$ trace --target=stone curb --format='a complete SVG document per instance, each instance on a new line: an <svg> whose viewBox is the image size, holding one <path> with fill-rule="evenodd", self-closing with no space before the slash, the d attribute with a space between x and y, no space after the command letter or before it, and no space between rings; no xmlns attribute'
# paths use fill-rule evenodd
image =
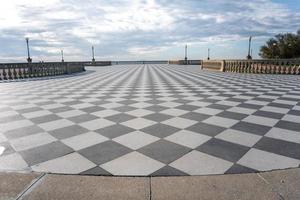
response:
<svg viewBox="0 0 300 200"><path fill-rule="evenodd" d="M45 174L33 173L24 173L6 172L0 173L0 200L17 200L21 199L28 200L37 200L41 199L46 200L67 199L65 200L101 199L156 200L174 200L178 199L183 200L199 199L208 200L219 199L230 200L234 199L245 200L251 199L276 200L296 200L300 199L300 168L294 169L280 170L269 172L246 174L202 176L156 177L116 177L94 176L66 175Z"/></svg>

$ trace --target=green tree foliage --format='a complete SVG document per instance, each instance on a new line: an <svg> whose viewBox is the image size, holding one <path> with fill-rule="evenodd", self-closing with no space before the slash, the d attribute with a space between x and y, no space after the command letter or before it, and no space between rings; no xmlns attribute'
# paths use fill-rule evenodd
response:
<svg viewBox="0 0 300 200"><path fill-rule="evenodd" d="M274 58L279 59L283 59L300 58L300 28L296 34L291 33L281 34L276 35L275 37L268 40L265 45L262 46L260 50L260 56L265 59L272 59Z"/></svg>

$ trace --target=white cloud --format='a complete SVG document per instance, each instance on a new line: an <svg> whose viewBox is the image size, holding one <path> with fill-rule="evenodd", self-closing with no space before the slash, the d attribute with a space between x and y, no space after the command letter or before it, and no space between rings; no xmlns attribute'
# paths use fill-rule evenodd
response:
<svg viewBox="0 0 300 200"><path fill-rule="evenodd" d="M253 35L257 38L265 38L280 32L293 31L300 26L300 10L291 10L284 4L275 3L270 0L254 0L250 1L236 0L190 0L186 1L178 0L90 0L83 1L79 0L11 0L1 2L0 13L0 42L13 45L0 46L0 59L6 56L18 58L24 51L20 46L24 44L24 37L30 37L31 44L36 56L40 55L54 59L53 55L61 49L65 49L67 55L73 58L79 58L80 53L82 58L89 56L89 49L92 44L96 46L100 57L112 58L114 55L132 58L133 55L147 57L158 56L165 52L188 43L192 45L223 45L230 42L245 40L249 35Z"/></svg>
<svg viewBox="0 0 300 200"><path fill-rule="evenodd" d="M135 55L139 55L137 56L141 55L150 54L155 54L163 51L169 48L170 47L130 47L128 50L129 53Z"/></svg>
<svg viewBox="0 0 300 200"><path fill-rule="evenodd" d="M50 7L60 2L58 1L60 0L48 0L44 1L38 0L11 0L7 1L3 1L1 2L0 11L0 28L21 27L27 26L28 22L22 16L22 12L26 12L29 8L29 10L33 8L43 8Z"/></svg>

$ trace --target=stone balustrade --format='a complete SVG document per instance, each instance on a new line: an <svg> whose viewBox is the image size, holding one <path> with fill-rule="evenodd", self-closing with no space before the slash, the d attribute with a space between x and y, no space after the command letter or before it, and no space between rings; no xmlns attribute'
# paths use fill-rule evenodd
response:
<svg viewBox="0 0 300 200"><path fill-rule="evenodd" d="M201 67L202 69L211 70L220 71L224 71L225 61L223 60L203 60L202 63Z"/></svg>
<svg viewBox="0 0 300 200"><path fill-rule="evenodd" d="M282 59L278 60L225 60L225 66L224 71L230 72L247 73L253 73L274 74L300 74L300 59Z"/></svg>
<svg viewBox="0 0 300 200"><path fill-rule="evenodd" d="M272 60L203 60L202 64L202 68L205 69L209 69L227 72L246 73L251 73L274 74L300 74L300 59L276 59Z"/></svg>
<svg viewBox="0 0 300 200"><path fill-rule="evenodd" d="M112 64L112 62L110 61L97 61L93 62L82 62L86 65L84 66L111 66Z"/></svg>
<svg viewBox="0 0 300 200"><path fill-rule="evenodd" d="M188 61L182 60L170 60L169 59L168 64L173 65L171 64L178 65L200 65L202 64L202 60L186 60Z"/></svg>
<svg viewBox="0 0 300 200"><path fill-rule="evenodd" d="M138 65L145 64L168 64L168 61L164 60L146 60L142 61L144 60L136 61L124 61L120 60L122 61L113 61L111 62L113 66L114 65L133 65L140 64Z"/></svg>
<svg viewBox="0 0 300 200"><path fill-rule="evenodd" d="M41 77L50 76L54 76L58 75L69 74L85 71L84 64L83 62L51 62L43 63L45 62L41 62L39 63L4 63L0 64L0 80L22 79L27 78Z"/></svg>

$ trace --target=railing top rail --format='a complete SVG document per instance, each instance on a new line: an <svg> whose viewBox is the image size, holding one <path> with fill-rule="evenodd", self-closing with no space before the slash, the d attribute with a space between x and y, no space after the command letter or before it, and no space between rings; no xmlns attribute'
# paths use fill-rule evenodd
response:
<svg viewBox="0 0 300 200"><path fill-rule="evenodd" d="M77 61L63 62L59 61L61 62L31 62L33 63L22 62L6 63L0 63L0 65L12 65L27 64L34 64L32 65L41 64L60 64L58 63L62 64L60 63L75 64L79 64L92 63L92 61ZM109 62L110 62L112 61L96 61L96 63Z"/></svg>
<svg viewBox="0 0 300 200"><path fill-rule="evenodd" d="M223 59L207 60L203 60L204 62L217 61L226 61L224 62L233 61L247 62L256 61L260 62L267 61L300 61L300 58L296 58L298 59L253 59L249 60L245 59Z"/></svg>

